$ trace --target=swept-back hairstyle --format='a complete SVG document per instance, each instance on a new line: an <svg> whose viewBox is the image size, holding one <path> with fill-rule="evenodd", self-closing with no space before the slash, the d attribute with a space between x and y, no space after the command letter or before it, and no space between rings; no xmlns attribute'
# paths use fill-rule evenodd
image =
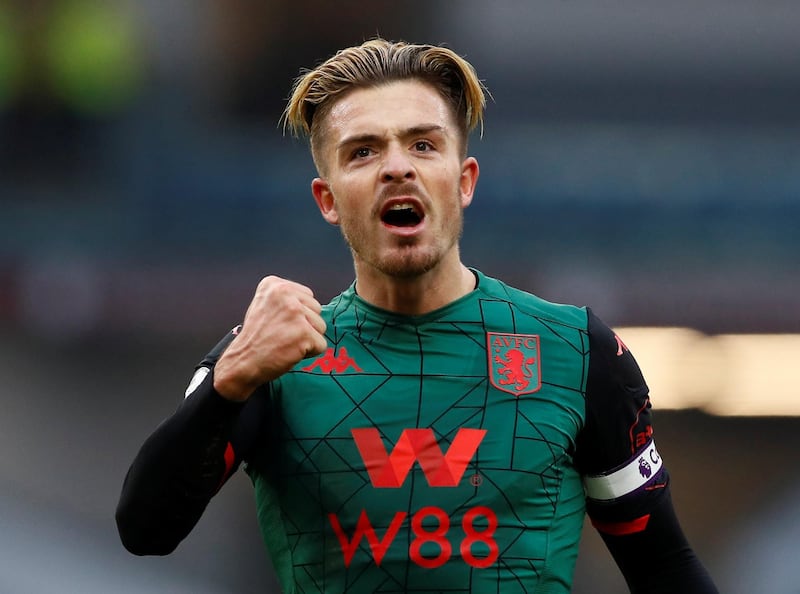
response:
<svg viewBox="0 0 800 594"><path fill-rule="evenodd" d="M465 155L469 133L483 122L483 113L488 92L480 80L471 64L448 48L440 46L392 42L376 37L357 46L341 50L317 67L306 71L294 81L290 98L283 115L284 127L296 136L309 136L312 155L319 168L318 156L324 131L321 123L336 100L351 89L370 87L401 80L414 79L431 84L453 108L462 138L462 149Z"/></svg>

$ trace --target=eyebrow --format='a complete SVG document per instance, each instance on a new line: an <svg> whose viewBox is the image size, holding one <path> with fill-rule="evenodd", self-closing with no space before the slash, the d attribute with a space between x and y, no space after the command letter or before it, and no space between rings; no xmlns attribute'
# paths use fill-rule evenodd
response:
<svg viewBox="0 0 800 594"><path fill-rule="evenodd" d="M336 149L339 150L344 147L356 144L369 143L379 141L382 137L380 134L358 134L346 137L338 143ZM401 137L415 136L444 131L444 127L438 124L425 124L416 126L403 130L400 134Z"/></svg>

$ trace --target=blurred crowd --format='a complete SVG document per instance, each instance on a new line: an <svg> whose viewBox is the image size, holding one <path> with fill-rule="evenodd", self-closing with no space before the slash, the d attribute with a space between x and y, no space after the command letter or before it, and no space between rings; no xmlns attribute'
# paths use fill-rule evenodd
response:
<svg viewBox="0 0 800 594"><path fill-rule="evenodd" d="M339 48L374 36L448 44L471 61L492 92L484 133L469 146L482 165L478 192L465 217L464 261L550 300L591 305L610 326L684 326L692 336L765 334L800 333L800 77L800 5L795 0L644 3L521 2L517 0L371 0L0 0L0 375L4 379L0 469L0 591L35 592L184 591L204 593L271 591L245 478L212 507L204 528L167 559L133 559L121 548L113 523L113 510L128 462L149 428L174 409L198 357L240 318L261 275L277 274L304 282L325 302L352 280L352 264L337 231L321 221L308 192L314 169L304 144L284 137L278 123L293 77ZM669 454L683 516L726 592L796 594L797 484L782 468L786 452L797 448L797 419L729 419L686 412L659 414L659 447ZM616 592L625 587L600 543L588 541L579 560L575 592ZM658 362L689 361L692 350L679 347L657 350ZM689 381L680 364L668 364L676 386ZM731 352L731 365L754 369L758 362ZM763 399L771 395L755 369ZM709 497L712 484L726 497Z"/></svg>
<svg viewBox="0 0 800 594"><path fill-rule="evenodd" d="M294 77L338 49L374 36L448 44L472 61L492 92L484 137L470 147L483 163L478 198L468 211L465 251L470 261L555 300L590 302L605 307L611 323L687 325L709 331L774 331L798 326L785 312L798 303L794 270L800 250L793 223L800 214L800 126L797 36L792 34L791 6L781 2L755 15L741 2L708 19L694 20L676 7L606 13L596 7L518 5L513 2L370 2L223 0L0 0L0 321L71 337L114 326L126 330L195 328L195 316L173 295L207 285L208 273L226 279L205 295L206 310L228 319L232 293L242 301L258 273L307 274L329 296L352 274L336 233L315 217L306 186L314 172L303 144L284 138L278 122ZM471 220L481 220L480 232L470 233Z"/></svg>
<svg viewBox="0 0 800 594"><path fill-rule="evenodd" d="M48 175L82 166L82 161L89 158L104 124L130 107L143 83L145 64L141 37L136 23L117 6L81 0L51 1L19 1L0 3L0 159L3 175L21 178L33 175Z"/></svg>
<svg viewBox="0 0 800 594"><path fill-rule="evenodd" d="M231 119L239 123L276 123L292 80L302 67L311 65L335 49L374 35L422 37L433 11L424 19L409 18L422 3L373 3L367 11L361 5L310 0L286 3L251 0L152 2L84 0L3 0L0 4L0 162L4 175L52 174L85 167L102 147L103 137L110 125L151 101L166 101L171 93L197 116ZM389 25L375 29L375 22L384 22Z"/></svg>

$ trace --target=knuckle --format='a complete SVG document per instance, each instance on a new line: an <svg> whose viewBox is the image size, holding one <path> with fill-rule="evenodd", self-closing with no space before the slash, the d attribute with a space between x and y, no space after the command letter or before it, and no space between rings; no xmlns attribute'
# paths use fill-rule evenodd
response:
<svg viewBox="0 0 800 594"><path fill-rule="evenodd" d="M261 287L267 286L274 282L275 277L271 275L269 276L264 277L259 281L258 286Z"/></svg>
<svg viewBox="0 0 800 594"><path fill-rule="evenodd" d="M287 283L288 282L280 277L273 275L269 275L262 278L258 285L259 289L269 290L278 287Z"/></svg>
<svg viewBox="0 0 800 594"><path fill-rule="evenodd" d="M288 299L285 303L285 310L293 317L305 317L305 308L302 303L295 299Z"/></svg>

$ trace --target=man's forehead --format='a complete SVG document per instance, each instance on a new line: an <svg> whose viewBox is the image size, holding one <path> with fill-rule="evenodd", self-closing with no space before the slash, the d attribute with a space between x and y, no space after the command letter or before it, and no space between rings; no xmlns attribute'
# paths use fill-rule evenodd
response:
<svg viewBox="0 0 800 594"><path fill-rule="evenodd" d="M346 137L365 135L381 135L425 128L432 129L437 127L443 130L452 129L454 122L454 115L448 103L431 85L417 81L400 81L374 87L353 89L335 102L326 115L324 123L330 139L337 144Z"/></svg>

